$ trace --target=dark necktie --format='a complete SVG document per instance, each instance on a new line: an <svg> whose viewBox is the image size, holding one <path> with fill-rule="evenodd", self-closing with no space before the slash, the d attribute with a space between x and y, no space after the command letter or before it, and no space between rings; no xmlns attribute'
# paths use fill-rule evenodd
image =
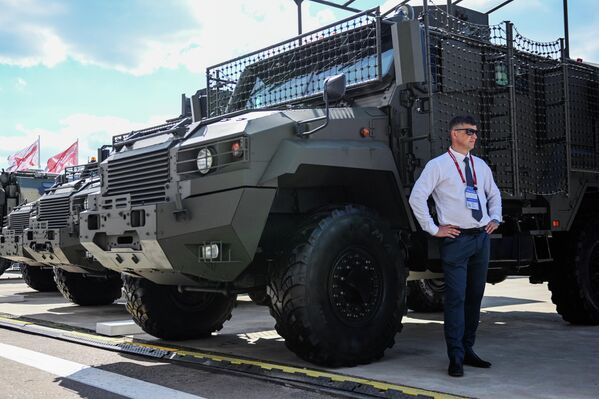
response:
<svg viewBox="0 0 599 399"><path fill-rule="evenodd" d="M474 187L474 181L471 170L470 165L470 160L468 156L467 155L464 159L465 165L465 170L466 180L467 186L472 187ZM472 215L477 221L481 220L483 215L482 212L482 208L477 193L478 209L479 210L471 209L472 213Z"/></svg>

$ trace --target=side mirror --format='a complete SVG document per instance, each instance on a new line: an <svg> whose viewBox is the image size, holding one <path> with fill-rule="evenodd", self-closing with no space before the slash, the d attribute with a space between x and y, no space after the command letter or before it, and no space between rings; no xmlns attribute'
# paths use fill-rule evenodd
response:
<svg viewBox="0 0 599 399"><path fill-rule="evenodd" d="M345 95L346 89L346 76L343 74L333 76L329 77L324 80L323 98L325 102L326 111L326 115L298 122L296 128L298 137L306 137L326 127L329 122L329 103L338 101ZM305 131L306 124L324 120L323 124L309 131Z"/></svg>
<svg viewBox="0 0 599 399"><path fill-rule="evenodd" d="M345 95L346 89L346 78L345 74L341 74L332 76L325 79L324 84L324 89L323 98L326 103L331 102L335 102L341 99Z"/></svg>
<svg viewBox="0 0 599 399"><path fill-rule="evenodd" d="M0 187L0 207L3 207L5 205L6 201L6 194L4 189Z"/></svg>

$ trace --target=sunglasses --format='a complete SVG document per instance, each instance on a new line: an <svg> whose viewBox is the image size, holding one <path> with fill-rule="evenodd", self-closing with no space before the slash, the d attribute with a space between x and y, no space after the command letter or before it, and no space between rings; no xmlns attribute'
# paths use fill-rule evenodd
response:
<svg viewBox="0 0 599 399"><path fill-rule="evenodd" d="M478 136L479 130L471 128L457 128L452 130L460 131L464 131L468 136L473 136L471 135L477 134Z"/></svg>

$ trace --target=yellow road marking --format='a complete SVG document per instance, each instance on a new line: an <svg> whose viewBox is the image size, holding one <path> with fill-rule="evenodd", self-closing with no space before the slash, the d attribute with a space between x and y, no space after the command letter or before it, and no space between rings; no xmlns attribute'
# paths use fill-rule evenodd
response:
<svg viewBox="0 0 599 399"><path fill-rule="evenodd" d="M224 355L211 354L198 351L183 350L173 347L157 345L146 343L136 342L130 338L123 337L117 338L109 337L72 330L61 326L49 327L16 318L9 318L0 316L0 322L21 326L32 325L49 329L59 330L65 332L69 335L93 341L114 345L125 344L150 349L155 349L170 353L184 357L191 357L210 360L220 362L226 362L236 365L249 365L259 367L266 370L278 370L290 374L300 374L315 378L328 378L333 381L338 382L352 382L369 386L382 391L393 390L399 391L405 394L416 396L421 395L428 396L437 399L464 399L465 397L385 382L313 369L297 367Z"/></svg>

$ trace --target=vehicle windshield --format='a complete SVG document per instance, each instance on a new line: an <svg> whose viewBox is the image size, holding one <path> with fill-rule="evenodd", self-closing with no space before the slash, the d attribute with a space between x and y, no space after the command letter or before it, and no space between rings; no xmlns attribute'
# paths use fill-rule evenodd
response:
<svg viewBox="0 0 599 399"><path fill-rule="evenodd" d="M321 29L212 67L207 69L208 83L208 98L210 117L247 109L257 109L298 102L318 95L323 92L324 80L328 77L343 73L349 89L375 81L380 81L392 66L392 55L390 40L382 40L383 36L390 36L389 24L384 24L372 13L366 12Z"/></svg>
<svg viewBox="0 0 599 399"><path fill-rule="evenodd" d="M286 80L270 82L256 75L253 87L245 104L245 108L250 109L267 107L283 103L289 98L300 99L313 96L321 93L324 80L328 77L345 73L347 82L366 82L372 80L378 73L378 58L375 53L346 64L336 64L326 69L291 77ZM389 73L393 59L392 48L381 54L382 74L384 77Z"/></svg>

